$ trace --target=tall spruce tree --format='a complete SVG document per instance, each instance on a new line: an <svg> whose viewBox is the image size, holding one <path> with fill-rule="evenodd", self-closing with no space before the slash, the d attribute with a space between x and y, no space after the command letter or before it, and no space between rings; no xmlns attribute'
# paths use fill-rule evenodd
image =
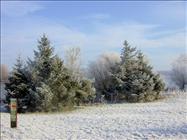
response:
<svg viewBox="0 0 187 140"><path fill-rule="evenodd" d="M47 87L47 82L51 74L52 69L53 57L53 48L49 40L45 34L43 34L43 35L38 42L37 50L34 51L34 60L29 59L27 62L27 70L29 74L30 72L31 81L30 96L30 104L29 102L30 107L30 111L35 111L37 110L42 111L42 106L44 109L44 101L45 103L45 107L47 106L45 100L46 99L48 99L49 98L45 96L50 95L46 93L44 96L44 92L41 90L45 87ZM50 88L46 88L46 90L48 89ZM50 93L49 91L48 93Z"/></svg>
<svg viewBox="0 0 187 140"><path fill-rule="evenodd" d="M18 99L18 109L19 113L21 111L23 106L28 105L28 101L24 101L29 98L29 95L30 81L23 65L23 63L20 57L18 57L17 61L13 69L13 70L8 79L8 81L9 82L5 83L5 90L7 90L7 94L6 99L9 104L10 102L10 98L14 98Z"/></svg>
<svg viewBox="0 0 187 140"><path fill-rule="evenodd" d="M28 62L31 69L33 81L34 81L35 86L41 86L42 81L43 82L45 83L49 77L52 70L53 53L53 48L50 43L50 42L46 36L45 33L38 42L38 51L34 51L34 61L32 61Z"/></svg>
<svg viewBox="0 0 187 140"><path fill-rule="evenodd" d="M142 102L155 100L158 96L164 85L159 77L159 75L154 74L152 68L145 59L143 53L142 55L141 51L137 51L135 47L131 47L128 43L129 42L125 41L124 44L121 55L121 62L119 66L115 75L115 78L117 82L117 88L119 93L125 95L127 100L131 102L135 102L144 101Z"/></svg>
<svg viewBox="0 0 187 140"><path fill-rule="evenodd" d="M64 109L64 107L70 106L68 107L74 106L75 103L81 102L90 94L89 90L88 92L82 92L86 90L85 86L81 86L82 81L84 80L79 81L79 82L73 79L72 74L64 65L63 61L56 55L54 57L53 53L53 49L51 46L49 41L45 35L43 35L41 39L41 40L38 41L39 45L38 46L38 51L34 51L35 56L33 61L29 60L28 65L32 74L33 87L31 91L30 91L32 99L32 105L35 110L42 111L59 111Z"/></svg>

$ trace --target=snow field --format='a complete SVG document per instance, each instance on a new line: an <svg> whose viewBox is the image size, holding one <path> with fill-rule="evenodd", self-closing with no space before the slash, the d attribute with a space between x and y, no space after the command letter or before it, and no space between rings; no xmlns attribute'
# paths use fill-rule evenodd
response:
<svg viewBox="0 0 187 140"><path fill-rule="evenodd" d="M33 114L18 114L18 128L14 129L10 127L10 115L7 113L1 113L1 139L4 140L18 139L19 140L31 140L35 139L44 140L51 140L55 139L64 140L72 140L76 139L81 140L140 140L138 139L147 140L183 140L187 139L187 93L170 93L166 94L167 98L157 101L149 103L138 103L130 104L132 103L116 104L108 104L100 106L96 106L86 107L83 109L79 109L72 112L66 113L44 114L35 113Z"/></svg>

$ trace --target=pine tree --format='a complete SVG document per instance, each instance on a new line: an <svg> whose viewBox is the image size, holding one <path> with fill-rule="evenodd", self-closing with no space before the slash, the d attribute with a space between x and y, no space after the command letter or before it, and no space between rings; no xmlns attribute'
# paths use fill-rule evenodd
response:
<svg viewBox="0 0 187 140"><path fill-rule="evenodd" d="M91 82L86 80L77 81L72 78L71 71L70 71L63 65L63 61L57 56L55 56L54 59L52 66L53 70L52 71L49 79L48 82L47 82L50 88L53 93L53 97L51 101L52 103L53 109L58 110L63 110L63 108L67 106L71 107L75 105L75 104L79 105L81 103L85 102L94 98L94 91L91 85Z"/></svg>
<svg viewBox="0 0 187 140"><path fill-rule="evenodd" d="M29 91L30 99L29 105L30 107L29 111L37 111L35 110L41 111L42 109L42 105L45 100L48 97L43 98L44 95L41 94L45 93L42 91L43 88L48 86L48 84L47 82L51 74L52 69L53 57L53 48L51 45L49 40L45 34L38 40L38 47L37 45L38 50L35 50L34 53L34 60L28 59L27 64L27 72L29 73L31 81L31 87ZM46 96L48 95L46 92Z"/></svg>
<svg viewBox="0 0 187 140"><path fill-rule="evenodd" d="M121 57L121 62L114 74L115 80L118 81L116 87L119 93L126 96L126 99L131 102L136 102L143 101L141 102L154 100L159 97L158 96L164 85L163 84L159 77L159 75L154 74L152 68L145 59L145 58L141 51L137 51L136 48L130 46L127 41L125 41L124 46L122 50Z"/></svg>
<svg viewBox="0 0 187 140"><path fill-rule="evenodd" d="M91 81L84 79L83 80L82 78L81 83L76 91L75 98L76 103L79 105L81 103L86 103L93 102L93 101L95 97L95 90L92 85Z"/></svg>
<svg viewBox="0 0 187 140"><path fill-rule="evenodd" d="M8 79L8 81L9 82L5 83L5 89L7 90L7 94L6 99L9 104L10 102L10 98L14 98L18 99L18 111L21 111L23 106L28 105L29 91L30 85L30 81L24 67L20 57L18 57L17 62L14 67L12 72Z"/></svg>
<svg viewBox="0 0 187 140"><path fill-rule="evenodd" d="M47 83L48 83L49 87L50 87L52 92L53 92L53 96L52 101L51 99L53 105L56 110L60 110L65 106L72 104L71 98L75 95L73 95L70 92L70 90L73 85L70 80L71 78L70 74L68 74L68 72L66 68L64 67L63 62L58 56L55 56L52 64L52 68L53 68Z"/></svg>
<svg viewBox="0 0 187 140"><path fill-rule="evenodd" d="M34 81L35 86L41 86L41 82L44 82L44 84L49 77L52 70L52 66L51 66L53 59L53 48L50 43L50 42L46 36L45 33L38 42L39 45L36 47L38 47L38 51L34 51L34 61L32 61L28 62L29 65L31 69L33 81Z"/></svg>
<svg viewBox="0 0 187 140"><path fill-rule="evenodd" d="M124 46L121 53L121 62L117 68L116 81L118 81L118 87L120 94L128 95L132 94L132 93L131 89L133 88L132 85L133 79L134 79L136 75L135 74L137 67L137 62L136 58L137 52L136 48L130 46L126 40L124 43Z"/></svg>

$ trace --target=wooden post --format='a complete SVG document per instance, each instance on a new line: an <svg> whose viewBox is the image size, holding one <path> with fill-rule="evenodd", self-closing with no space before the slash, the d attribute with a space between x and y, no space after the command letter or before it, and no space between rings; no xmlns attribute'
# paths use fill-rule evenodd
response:
<svg viewBox="0 0 187 140"><path fill-rule="evenodd" d="M11 128L13 128L17 127L17 99L13 98L11 98L10 103L10 114L11 112L10 116L11 114L10 118L11 124Z"/></svg>

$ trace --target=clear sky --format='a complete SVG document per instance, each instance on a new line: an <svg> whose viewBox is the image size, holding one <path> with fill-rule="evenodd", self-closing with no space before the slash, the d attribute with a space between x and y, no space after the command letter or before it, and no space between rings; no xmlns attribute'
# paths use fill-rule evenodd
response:
<svg viewBox="0 0 187 140"><path fill-rule="evenodd" d="M124 2L91 1L87 2L81 1L74 2L74 1L67 2L59 1L39 1L26 2L1 1L1 63L7 64L10 69L16 61L17 56L20 54L25 61L29 57L33 57L33 50L37 48L37 41L43 33L46 33L55 49L55 51L59 56L63 58L66 48L71 47L80 47L82 52L82 61L85 66L91 61L95 60L101 54L107 52L115 52L120 53L122 46L124 40L128 40L131 45L136 47L144 52L149 59L151 63L156 70L169 70L171 67L171 62L180 54L186 52L186 43L185 41L186 37L185 30L187 29L185 21L186 21L186 2L174 2L150 1L146 2L142 1Z"/></svg>

